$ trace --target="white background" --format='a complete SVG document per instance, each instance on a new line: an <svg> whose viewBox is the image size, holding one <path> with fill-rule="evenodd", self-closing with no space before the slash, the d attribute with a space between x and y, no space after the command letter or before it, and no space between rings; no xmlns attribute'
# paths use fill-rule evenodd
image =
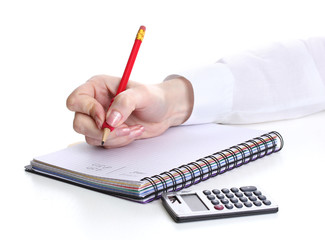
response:
<svg viewBox="0 0 325 240"><path fill-rule="evenodd" d="M47 180L42 180L23 171L23 167L35 156L65 147L69 144L84 139L72 130L73 114L65 108L65 100L72 90L95 74L108 74L118 76L122 74L134 40L135 35L140 25L146 25L147 31L131 76L132 80L148 83L156 83L162 81L167 75L196 66L215 62L221 57L270 42L324 35L325 16L322 1L250 1L218 1L176 1L130 1L115 0L99 1L71 1L67 0L45 1L0 0L0 87L1 179L1 209L2 221L0 234L12 238L45 238L59 238L64 239L63 234L81 239L90 239L93 233L96 237L125 236L122 220L126 220L126 226L133 231L132 224L136 221L143 221L143 229L147 223L144 219L156 224L168 225L167 234L179 233L178 237L197 229L197 234L210 234L215 237L218 230L211 232L201 222L196 225L176 225L167 217L159 204L143 205L127 205L132 221L126 219L125 207L126 201L99 194ZM142 230L136 237L140 238L142 235L154 237L163 233ZM285 121L279 128L288 129L294 125ZM320 124L324 118L324 114L311 120ZM292 120L300 127L306 120ZM79 200L70 200L82 196L84 203L77 205ZM119 212L124 212L123 218L114 220ZM226 222L225 229L230 230L232 222ZM92 201L108 202L107 207ZM232 220L240 226L242 220ZM265 129L271 128L272 124L265 125ZM247 225L252 230L256 225ZM115 226L115 231L109 226ZM294 130L288 131L293 134Z"/></svg>

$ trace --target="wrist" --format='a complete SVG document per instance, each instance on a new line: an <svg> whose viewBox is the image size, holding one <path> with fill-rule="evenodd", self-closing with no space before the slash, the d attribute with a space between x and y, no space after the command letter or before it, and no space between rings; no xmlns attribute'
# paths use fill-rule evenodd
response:
<svg viewBox="0 0 325 240"><path fill-rule="evenodd" d="M182 77L177 77L172 79L167 80L161 83L160 86L163 91L166 104L167 108L167 114L166 118L168 122L169 127L179 125L185 122L190 116L192 112L194 103L194 95L192 86L190 82L186 79Z"/></svg>

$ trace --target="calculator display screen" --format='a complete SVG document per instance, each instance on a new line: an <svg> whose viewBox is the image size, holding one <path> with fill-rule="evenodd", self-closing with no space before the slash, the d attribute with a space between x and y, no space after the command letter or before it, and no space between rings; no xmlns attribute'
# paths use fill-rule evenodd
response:
<svg viewBox="0 0 325 240"><path fill-rule="evenodd" d="M209 209L206 206L196 194L187 194L185 195L181 195L186 204L187 204L192 211L204 211Z"/></svg>

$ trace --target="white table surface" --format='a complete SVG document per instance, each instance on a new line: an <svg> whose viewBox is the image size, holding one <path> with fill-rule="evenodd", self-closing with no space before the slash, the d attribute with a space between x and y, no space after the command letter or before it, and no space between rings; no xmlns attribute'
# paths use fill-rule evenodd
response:
<svg viewBox="0 0 325 240"><path fill-rule="evenodd" d="M146 239L164 234L171 235L175 238L188 237L211 237L211 235L225 238L230 235L234 237L240 237L251 234L253 238L263 236L267 239L273 239L277 237L294 237L314 239L322 234L323 222L320 220L325 213L323 202L325 195L323 188L325 166L323 152L325 145L325 112L300 119L253 125L251 127L268 130L277 130L283 135L285 142L283 150L278 153L256 161L192 187L190 189L204 189L248 185L259 185L275 199L279 206L279 212L275 214L216 220L177 224L172 220L163 207L160 200L144 205L124 200L25 172L22 165L16 164L14 169L3 169L2 177L2 198L1 213L3 221L1 234L6 233L13 237L24 235L29 239L62 239L93 239L108 236L112 239L125 239L132 235L132 239Z"/></svg>
<svg viewBox="0 0 325 240"><path fill-rule="evenodd" d="M0 239L152 239L156 238L191 239L199 238L246 239L318 239L324 236L324 184L325 111L299 119L259 124L247 126L260 129L280 131L286 143L281 152L216 177L191 188L198 189L247 185L260 185L278 202L279 212L275 214L178 224L173 221L159 201L143 205L124 200L25 172L24 167L33 157L63 148L74 142L84 139L72 130L73 114L66 109L65 101L70 92L93 75L103 73L121 76L136 32L141 24L146 25L147 32L130 79L147 83L160 82L169 74L198 65L213 63L223 56L272 41L310 37L323 34L325 17L321 1L256 1L183 1L165 0L159 4L154 1L103 1L97 0L87 1L59 0L53 1L0 1L0 101L1 105L0 130L1 162Z"/></svg>

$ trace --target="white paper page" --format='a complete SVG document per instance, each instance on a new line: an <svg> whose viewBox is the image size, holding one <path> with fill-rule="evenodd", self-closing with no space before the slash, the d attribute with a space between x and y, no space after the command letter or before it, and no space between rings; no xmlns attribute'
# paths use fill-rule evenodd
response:
<svg viewBox="0 0 325 240"><path fill-rule="evenodd" d="M257 130L214 124L203 124L205 125L182 126L171 128L161 136L148 139L138 140L127 146L114 149L106 149L99 147L90 146L85 143L81 144L53 153L35 158L35 160L85 174L106 178L110 178L134 181L138 181L145 177L150 177L163 172L206 156L259 136L264 133Z"/></svg>

